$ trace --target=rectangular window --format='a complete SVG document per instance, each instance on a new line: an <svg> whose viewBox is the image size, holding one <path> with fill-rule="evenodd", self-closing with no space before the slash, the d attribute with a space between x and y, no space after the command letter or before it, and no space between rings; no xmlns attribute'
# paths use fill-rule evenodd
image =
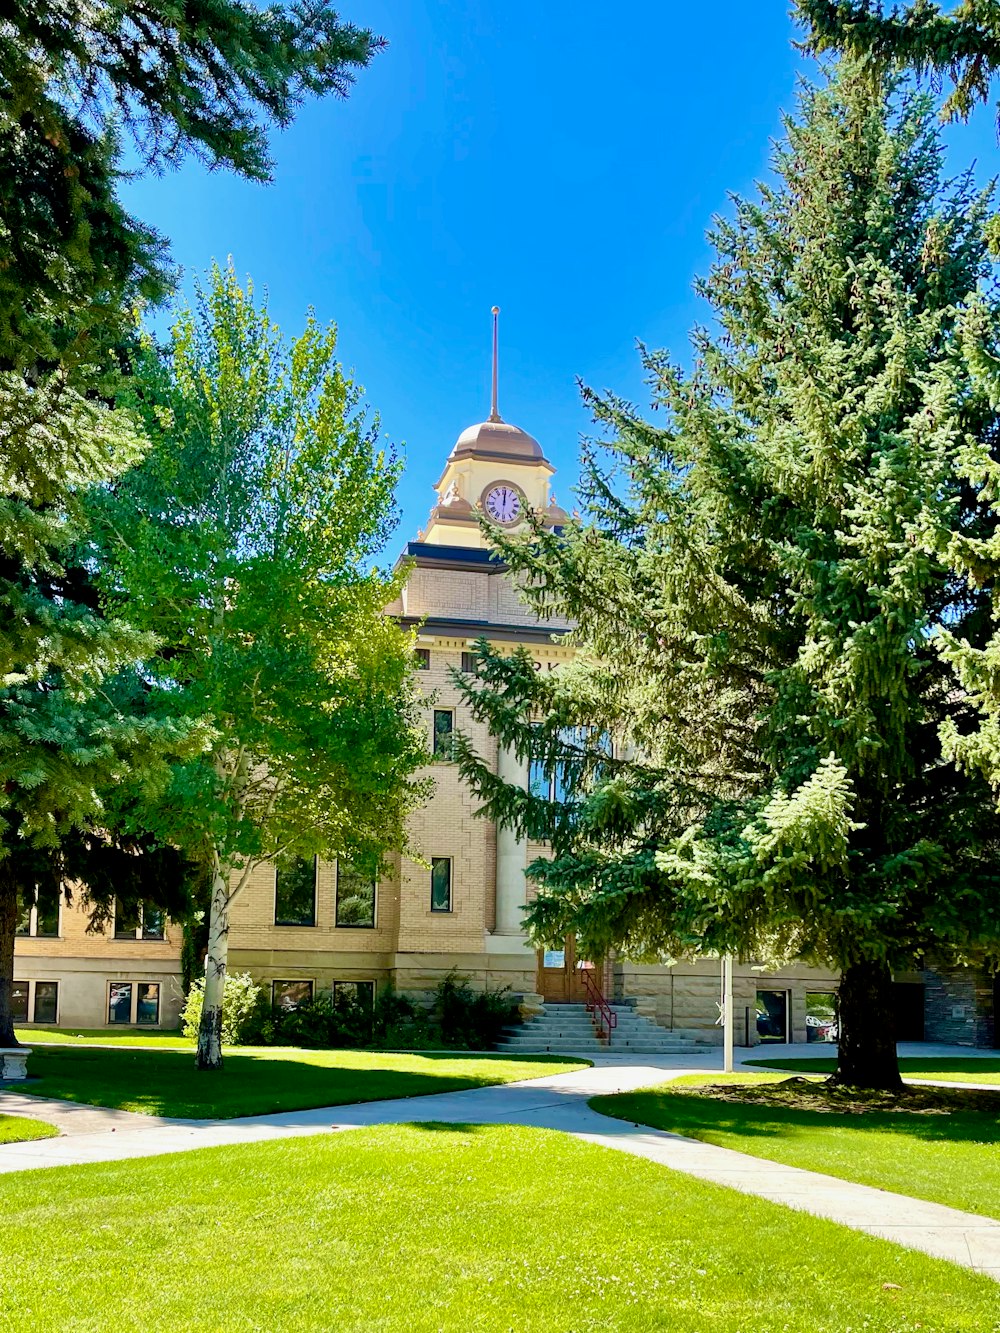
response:
<svg viewBox="0 0 1000 1333"><path fill-rule="evenodd" d="M275 913L274 920L276 925L313 927L316 923L316 883L317 859L286 856L278 859L275 870Z"/></svg>
<svg viewBox="0 0 1000 1333"><path fill-rule="evenodd" d="M21 892L19 913L14 933L20 936L58 938L59 934L62 888L60 884L29 886Z"/></svg>
<svg viewBox="0 0 1000 1333"><path fill-rule="evenodd" d="M136 1023L142 1025L157 1025L159 1021L159 1007L160 987L159 983L137 983Z"/></svg>
<svg viewBox="0 0 1000 1333"><path fill-rule="evenodd" d="M132 982L110 982L109 987L109 997L108 1020L109 1024L130 1024L132 1020Z"/></svg>
<svg viewBox="0 0 1000 1333"><path fill-rule="evenodd" d="M310 979L306 981L292 980L274 980L272 984L272 1007L276 1009L292 1010L304 1003L311 1001L313 993L313 983Z"/></svg>
<svg viewBox="0 0 1000 1333"><path fill-rule="evenodd" d="M451 858L441 857L431 857L431 910L437 912L450 912L452 908L452 863Z"/></svg>
<svg viewBox="0 0 1000 1333"><path fill-rule="evenodd" d="M806 992L806 1034L807 1042L834 1043L837 1039L837 1024L836 995L831 992Z"/></svg>
<svg viewBox="0 0 1000 1333"><path fill-rule="evenodd" d="M29 987L27 982L14 981L11 992L11 1013L14 1022L24 1023L28 1021L28 1011Z"/></svg>
<svg viewBox="0 0 1000 1333"><path fill-rule="evenodd" d="M367 1010L371 1010L374 1004L375 988L375 981L348 981L342 982L334 981L333 986L333 995L335 1002L337 997L344 996L357 1003Z"/></svg>
<svg viewBox="0 0 1000 1333"><path fill-rule="evenodd" d="M453 754L453 743L454 711L449 709L435 709L433 716L433 754L436 758L451 759Z"/></svg>
<svg viewBox="0 0 1000 1333"><path fill-rule="evenodd" d="M39 889L36 901L36 911L35 934L39 937L57 938L59 934L61 887L57 885L50 885Z"/></svg>
<svg viewBox="0 0 1000 1333"><path fill-rule="evenodd" d="M338 860L337 867L336 900L336 926L351 928L373 928L375 924L376 900L376 879L358 871L347 861Z"/></svg>
<svg viewBox="0 0 1000 1333"><path fill-rule="evenodd" d="M147 903L143 903L141 913L141 939L146 940L164 940L165 916L162 910Z"/></svg>
<svg viewBox="0 0 1000 1333"><path fill-rule="evenodd" d="M57 1019L58 995L58 983L39 981L35 983L34 994L33 1021L38 1024L47 1023L55 1023Z"/></svg>
<svg viewBox="0 0 1000 1333"><path fill-rule="evenodd" d="M464 651L461 656L461 669L463 673L477 675L479 667L478 655L474 652Z"/></svg>
<svg viewBox="0 0 1000 1333"><path fill-rule="evenodd" d="M758 1038L761 1043L783 1043L788 1041L788 991L758 990L756 994L756 1025Z"/></svg>
<svg viewBox="0 0 1000 1333"><path fill-rule="evenodd" d="M414 653L416 661L416 668L419 670L430 670L431 660L430 650L425 648L417 648Z"/></svg>
<svg viewBox="0 0 1000 1333"><path fill-rule="evenodd" d="M126 939L135 940L138 934L140 917L140 907L136 904L127 905L116 899L114 925L114 935L116 939Z"/></svg>

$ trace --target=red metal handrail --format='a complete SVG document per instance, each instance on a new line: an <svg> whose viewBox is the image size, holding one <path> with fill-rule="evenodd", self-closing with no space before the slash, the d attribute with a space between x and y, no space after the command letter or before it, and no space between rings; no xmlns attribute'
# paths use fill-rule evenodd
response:
<svg viewBox="0 0 1000 1333"><path fill-rule="evenodd" d="M607 1045L611 1045L611 1034L617 1025L617 1015L604 996L594 976L594 970L590 968L579 968L587 998L585 1005L586 1011L591 1014L597 1024L599 1036L606 1035ZM606 1034L602 1031L606 1027Z"/></svg>

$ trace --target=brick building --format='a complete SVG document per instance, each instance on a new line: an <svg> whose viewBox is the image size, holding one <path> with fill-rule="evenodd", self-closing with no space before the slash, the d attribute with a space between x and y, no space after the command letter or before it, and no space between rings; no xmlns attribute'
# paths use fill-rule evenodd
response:
<svg viewBox="0 0 1000 1333"><path fill-rule="evenodd" d="M496 408L488 419L463 431L447 457L426 528L402 553L413 567L401 598L387 610L415 629L423 674L428 745L435 751L433 796L411 819L411 838L426 864L398 856L380 883L367 882L346 865L301 862L259 868L232 908L229 966L249 971L270 989L275 1004L293 1004L311 994L343 986L366 999L389 982L401 991L427 994L453 968L479 985L502 986L549 1003L581 998L580 975L572 938L560 949L533 951L520 928L526 892L525 865L544 850L476 816L475 800L448 759L450 735L460 727L508 779L527 783L528 772L463 711L449 669L471 669L473 644L481 636L500 648L524 644L545 672L569 660L572 650L552 641L559 624L534 622L485 543L476 518L480 508L514 528L529 505L551 525L565 518L549 491L553 470L536 439L502 420ZM22 1021L96 1027L117 1023L175 1026L180 1006L180 931L156 919L117 922L103 933L89 934L80 908L39 909L30 913L16 947L17 1002ZM737 967L734 987L736 1042L829 1040L834 1032L835 975L798 964L769 975L750 967ZM716 1035L720 981L717 962L646 967L612 960L603 969L604 988L665 1027ZM993 1040L993 983L970 974L927 973L899 978L900 1036L915 1037L926 1036L985 1044Z"/></svg>

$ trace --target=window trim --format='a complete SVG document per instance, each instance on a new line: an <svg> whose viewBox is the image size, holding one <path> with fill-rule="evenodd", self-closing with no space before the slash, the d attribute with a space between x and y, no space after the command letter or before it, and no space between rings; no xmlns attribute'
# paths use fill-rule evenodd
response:
<svg viewBox="0 0 1000 1333"><path fill-rule="evenodd" d="M453 868L454 858L450 856L431 856L430 904L430 911L436 914L449 914L454 912L454 873ZM448 866L448 903L447 907L434 906L434 876L435 864L445 862Z"/></svg>
<svg viewBox="0 0 1000 1333"><path fill-rule="evenodd" d="M341 922L339 918L340 898L340 877L342 861L339 857L336 862L334 893L334 929L363 930L375 930L378 926L379 884L377 877L372 878L373 887L372 918L370 922Z"/></svg>
<svg viewBox="0 0 1000 1333"><path fill-rule="evenodd" d="M272 978L271 983L271 1009L274 1013L278 1008L275 1002L275 987L279 985L308 985L310 989L307 1002L311 1002L315 998L316 990L316 978L286 978ZM295 1006L283 1006L284 1009L293 1011L299 1007Z"/></svg>
<svg viewBox="0 0 1000 1333"><path fill-rule="evenodd" d="M278 919L278 877L280 868L276 860L274 866L273 926L279 929L315 929L318 924L318 885L319 857L315 854L312 858L313 867L312 886L312 903L311 922L298 922L282 921ZM304 862L307 858L298 858Z"/></svg>

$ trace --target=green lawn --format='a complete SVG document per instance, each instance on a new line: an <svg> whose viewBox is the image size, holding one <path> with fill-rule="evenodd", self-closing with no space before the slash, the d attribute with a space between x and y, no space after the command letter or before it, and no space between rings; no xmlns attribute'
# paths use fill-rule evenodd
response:
<svg viewBox="0 0 1000 1333"><path fill-rule="evenodd" d="M40 1333L150 1333L178 1329L369 1333L722 1333L911 1333L990 1333L1000 1327L1000 1293L992 1280L785 1208L678 1175L654 1164L551 1132L514 1127L397 1126L0 1178L0 1215L18 1219L4 1234L2 1328Z"/></svg>
<svg viewBox="0 0 1000 1333"><path fill-rule="evenodd" d="M136 1046L193 1051L195 1047L194 1043L183 1036L179 1029L171 1030L154 1029L146 1030L85 1029L77 1028L71 1029L17 1029L16 1036L21 1043L28 1046L59 1044L84 1045L108 1045L118 1047Z"/></svg>
<svg viewBox="0 0 1000 1333"><path fill-rule="evenodd" d="M986 1057L953 1058L929 1057L925 1058L900 1058L899 1064L902 1075L916 1078L950 1082L976 1082L1000 1085L1000 1058ZM801 1058L797 1059L763 1059L750 1062L756 1067L815 1073L833 1072L836 1067L836 1060Z"/></svg>
<svg viewBox="0 0 1000 1333"><path fill-rule="evenodd" d="M0 1145L7 1143L21 1142L58 1136L59 1131L46 1123L18 1115L9 1115L0 1113Z"/></svg>
<svg viewBox="0 0 1000 1333"><path fill-rule="evenodd" d="M849 1114L734 1102L697 1094L698 1085L776 1081L780 1075L710 1075L689 1076L650 1089L592 1099L591 1106L605 1114L677 1133L764 1158L993 1217L1000 1217L1000 1120L996 1115L977 1111L923 1114L889 1111Z"/></svg>
<svg viewBox="0 0 1000 1333"><path fill-rule="evenodd" d="M487 1055L455 1054L399 1054L351 1050L305 1050L289 1048L244 1048L226 1054L222 1073L197 1072L190 1051L109 1049L80 1045L39 1047L29 1058L28 1073L35 1080L23 1086L25 1093L151 1114L187 1118L225 1118L451 1091L535 1078L585 1067L587 1062L548 1056L526 1056L516 1059Z"/></svg>

